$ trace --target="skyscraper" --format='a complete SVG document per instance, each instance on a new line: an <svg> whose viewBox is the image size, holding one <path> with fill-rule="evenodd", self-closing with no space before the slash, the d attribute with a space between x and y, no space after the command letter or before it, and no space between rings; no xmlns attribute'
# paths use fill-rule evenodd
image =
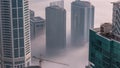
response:
<svg viewBox="0 0 120 68"><path fill-rule="evenodd" d="M120 15L120 7L119 9L120 5L120 1L116 1L118 2L113 2L113 26L112 33L115 35L120 37L120 19L119 21Z"/></svg>
<svg viewBox="0 0 120 68"><path fill-rule="evenodd" d="M0 49L1 47L0 52L0 58L2 62L0 63L2 63L1 68L24 68L25 66L29 66L29 65L31 62L31 52L30 35L30 20L29 7L28 0L0 0Z"/></svg>
<svg viewBox="0 0 120 68"><path fill-rule="evenodd" d="M66 11L63 7L63 6L56 4L60 2L55 3L57 2L54 2L53 4L52 2L50 6L46 8L46 47L47 53L52 55L53 54L65 48L66 46Z"/></svg>
<svg viewBox="0 0 120 68"><path fill-rule="evenodd" d="M81 43L88 42L89 36L89 28L93 28L94 26L94 7L95 6L91 5L91 3L87 1L83 1L77 0L71 3L71 40L72 46L79 46L83 44Z"/></svg>
<svg viewBox="0 0 120 68"><path fill-rule="evenodd" d="M45 26L45 20L43 18L39 17L35 17L34 15L34 11L30 11L30 26L31 36L31 40L34 39L40 35L41 31L43 31L43 30Z"/></svg>
<svg viewBox="0 0 120 68"><path fill-rule="evenodd" d="M120 68L120 38L118 39L117 37L117 40L111 32L112 26L113 25L108 24L110 23L106 23L102 25L100 29L98 28L99 29L90 30L90 37L89 52L89 59L90 63L89 61L90 65L88 66L91 66L93 68Z"/></svg>

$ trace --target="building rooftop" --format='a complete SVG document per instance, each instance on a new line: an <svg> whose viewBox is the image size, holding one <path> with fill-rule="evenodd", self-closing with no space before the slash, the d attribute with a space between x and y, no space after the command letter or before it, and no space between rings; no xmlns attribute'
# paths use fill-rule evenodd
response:
<svg viewBox="0 0 120 68"><path fill-rule="evenodd" d="M77 0L73 2L72 3L72 4L77 5L83 7L89 7L94 5L90 5L92 4L88 1L83 1Z"/></svg>
<svg viewBox="0 0 120 68"><path fill-rule="evenodd" d="M64 0L58 0L60 1L55 1L50 3L50 6L58 6L60 8L64 8Z"/></svg>
<svg viewBox="0 0 120 68"><path fill-rule="evenodd" d="M65 9L60 7L56 5L51 6L47 7L48 8L56 9L65 11Z"/></svg>
<svg viewBox="0 0 120 68"><path fill-rule="evenodd" d="M109 39L118 41L119 42L120 42L120 38L117 36L113 35L111 30L112 28L112 24L108 23L105 23L101 25L100 28L95 28L94 31L95 31L102 36L103 36Z"/></svg>
<svg viewBox="0 0 120 68"><path fill-rule="evenodd" d="M30 19L32 20L30 21L38 22L45 21L43 18L39 17L35 17Z"/></svg>

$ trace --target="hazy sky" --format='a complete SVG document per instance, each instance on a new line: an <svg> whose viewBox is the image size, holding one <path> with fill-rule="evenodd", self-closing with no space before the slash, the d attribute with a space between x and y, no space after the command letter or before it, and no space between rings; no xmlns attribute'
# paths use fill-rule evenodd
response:
<svg viewBox="0 0 120 68"><path fill-rule="evenodd" d="M44 64L43 62L43 67L46 68L84 68L85 66L86 64L87 66L88 60L87 62L88 58L88 46L86 46L81 49L72 50L66 53L64 53L64 56L61 56L54 59L56 61L58 61L70 64L72 66L68 67L67 67L51 63L45 62ZM100 25L101 24L105 22L112 22L112 6L111 2L118 1L116 0L90 0L90 1L95 7L95 27L99 27ZM35 15L37 16L41 16L41 17L45 18L45 7L49 6L49 3L53 1L56 1L54 0L30 0L30 8L35 11ZM45 43L42 42L45 42L45 34L44 34L42 35L35 40L34 41L32 44L32 49L34 52L34 54L32 53L34 55L39 55L40 53L38 52L43 51L44 51L45 47ZM73 0L64 0L65 2L65 8L67 11L67 36L68 36L69 36L70 32L70 15L71 17L70 13L71 5L70 5L72 1L75 1ZM68 38L69 38L69 37L66 37Z"/></svg>
<svg viewBox="0 0 120 68"><path fill-rule="evenodd" d="M102 23L107 22L111 22L112 18L112 4L109 2L113 2L118 0L89 0L95 7L95 27L97 27ZM30 8L34 10L36 12L36 16L43 16L41 17L45 18L45 7L48 6L49 6L49 2L56 1L54 0L30 0ZM64 0L65 2L65 9L66 9L68 14L67 15L70 15L70 3L75 0ZM71 17L67 16L68 18L69 20L70 18Z"/></svg>

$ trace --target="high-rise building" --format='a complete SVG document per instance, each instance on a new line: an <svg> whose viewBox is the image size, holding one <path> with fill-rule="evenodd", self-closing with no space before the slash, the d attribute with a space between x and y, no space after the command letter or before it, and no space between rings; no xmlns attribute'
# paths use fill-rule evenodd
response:
<svg viewBox="0 0 120 68"><path fill-rule="evenodd" d="M28 0L0 0L0 54L1 64L2 64L0 68L23 68L29 66L29 65L31 62L31 52L30 35L30 20L29 7Z"/></svg>
<svg viewBox="0 0 120 68"><path fill-rule="evenodd" d="M83 1L77 0L71 3L71 42L72 44L70 45L75 46L79 46L83 44L81 43L88 42L89 38L89 28L93 28L94 26L94 7L95 6L91 5L91 3L87 1Z"/></svg>
<svg viewBox="0 0 120 68"><path fill-rule="evenodd" d="M100 28L101 29L97 28L99 29L90 30L90 36L89 51L89 59L90 63L89 61L90 65L88 66L91 66L93 68L120 68L120 38L118 38L116 39L114 35L113 35L111 31L112 27L112 25L108 23L103 24Z"/></svg>
<svg viewBox="0 0 120 68"><path fill-rule="evenodd" d="M35 11L30 10L30 26L31 36L31 40L34 39L39 36L41 31L43 32L44 26L45 28L45 20L43 18L39 17L35 17L34 12Z"/></svg>
<svg viewBox="0 0 120 68"><path fill-rule="evenodd" d="M30 10L30 18L34 18L35 16L35 12L32 10Z"/></svg>
<svg viewBox="0 0 120 68"><path fill-rule="evenodd" d="M51 55L61 50L62 48L63 50L66 46L66 11L63 7L63 6L55 4L53 4L57 2L54 2L52 5L52 2L50 6L46 8L46 48L47 54L51 54Z"/></svg>
<svg viewBox="0 0 120 68"><path fill-rule="evenodd" d="M113 2L113 26L112 33L115 35L120 37L120 19L119 21L120 15L120 7L119 9L120 5L120 1L116 1L118 2Z"/></svg>

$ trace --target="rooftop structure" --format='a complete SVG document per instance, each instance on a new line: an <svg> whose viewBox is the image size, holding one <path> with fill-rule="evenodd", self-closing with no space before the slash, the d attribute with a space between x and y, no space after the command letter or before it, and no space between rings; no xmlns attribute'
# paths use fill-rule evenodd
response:
<svg viewBox="0 0 120 68"><path fill-rule="evenodd" d="M61 8L64 8L64 0L60 0L62 1L55 1L50 3L50 6L57 6Z"/></svg>
<svg viewBox="0 0 120 68"><path fill-rule="evenodd" d="M115 40L120 42L120 38L112 33L112 24L108 23L104 23L104 25L103 23L99 29L98 33L101 33L99 34L107 38ZM98 29L98 28L97 27L97 29ZM95 30L96 30L96 29L95 28Z"/></svg>

